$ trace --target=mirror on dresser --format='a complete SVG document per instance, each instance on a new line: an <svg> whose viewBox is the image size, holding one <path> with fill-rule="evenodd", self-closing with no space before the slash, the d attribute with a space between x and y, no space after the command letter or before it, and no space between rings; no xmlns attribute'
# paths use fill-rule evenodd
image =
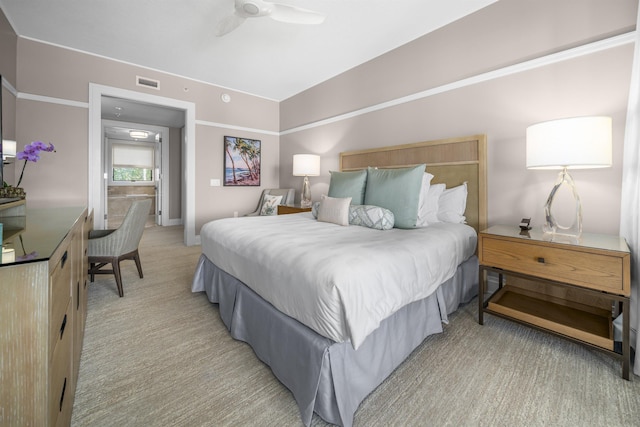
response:
<svg viewBox="0 0 640 427"><path fill-rule="evenodd" d="M2 80L2 76L0 74L0 159L3 159L0 163L0 183L4 184L4 174L3 172L4 168L3 139L2 111L3 98L2 94L3 90Z"/></svg>
<svg viewBox="0 0 640 427"><path fill-rule="evenodd" d="M17 94L11 82L7 80L4 75L0 75L0 139L1 143L0 152L0 158L2 158L2 164L0 168L0 183L15 184L15 158L17 149L16 134L16 108Z"/></svg>

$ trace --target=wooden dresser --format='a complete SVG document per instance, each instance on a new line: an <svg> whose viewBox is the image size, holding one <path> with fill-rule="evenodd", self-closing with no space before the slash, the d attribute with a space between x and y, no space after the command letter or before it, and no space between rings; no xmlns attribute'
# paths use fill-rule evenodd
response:
<svg viewBox="0 0 640 427"><path fill-rule="evenodd" d="M2 255L0 269L0 425L17 426L68 426L70 422L83 338L87 297L87 238L93 224L93 218L86 208L76 207L41 209L22 209L0 210L0 223L3 223Z"/></svg>

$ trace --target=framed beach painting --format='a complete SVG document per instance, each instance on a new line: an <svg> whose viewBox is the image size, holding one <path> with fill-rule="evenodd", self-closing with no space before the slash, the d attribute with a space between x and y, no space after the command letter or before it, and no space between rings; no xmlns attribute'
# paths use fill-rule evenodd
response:
<svg viewBox="0 0 640 427"><path fill-rule="evenodd" d="M224 167L225 173L224 186L260 186L261 150L261 141L252 139L229 136L224 136L224 148L225 152L224 159Z"/></svg>

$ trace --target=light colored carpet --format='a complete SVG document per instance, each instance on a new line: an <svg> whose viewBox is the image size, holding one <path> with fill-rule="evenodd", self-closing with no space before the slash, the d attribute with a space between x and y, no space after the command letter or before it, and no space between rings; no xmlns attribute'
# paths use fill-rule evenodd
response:
<svg viewBox="0 0 640 427"><path fill-rule="evenodd" d="M217 306L209 303L205 295L190 293L191 279L201 248L182 245L182 227L154 227L145 230L140 250L145 278L139 280L133 263L124 263L124 297L119 299L112 277L99 275L90 287L87 325L71 426L302 426L298 410L291 394L256 357L249 346L231 339L219 317ZM476 300L458 310L443 333L430 337L377 389L362 403L355 417L356 426L640 426L640 378L632 375L631 381L622 380L620 363L603 353L486 314L484 327L477 324L477 305ZM311 425L316 427L328 425L315 415Z"/></svg>

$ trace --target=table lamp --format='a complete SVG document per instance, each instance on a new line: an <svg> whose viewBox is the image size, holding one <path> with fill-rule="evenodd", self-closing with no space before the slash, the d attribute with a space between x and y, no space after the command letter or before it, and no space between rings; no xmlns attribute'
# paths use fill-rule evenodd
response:
<svg viewBox="0 0 640 427"><path fill-rule="evenodd" d="M308 176L319 176L320 172L320 156L309 154L295 154L293 157L293 176L304 176L302 191L301 202L301 207L311 207L311 196Z"/></svg>
<svg viewBox="0 0 640 427"><path fill-rule="evenodd" d="M576 236L580 236L582 232L582 209L579 197L573 180L567 169L581 169L611 167L612 163L612 121L610 117L595 116L561 119L539 123L528 127L526 131L526 168L531 169L561 169L558 177L545 204L545 223L542 229L548 233ZM572 192L575 203L575 218L572 225L560 225L552 213L552 205L557 192L563 184L567 185Z"/></svg>
<svg viewBox="0 0 640 427"><path fill-rule="evenodd" d="M12 158L16 156L17 143L13 140L4 140L3 138L2 143L2 160L6 163L9 158Z"/></svg>

